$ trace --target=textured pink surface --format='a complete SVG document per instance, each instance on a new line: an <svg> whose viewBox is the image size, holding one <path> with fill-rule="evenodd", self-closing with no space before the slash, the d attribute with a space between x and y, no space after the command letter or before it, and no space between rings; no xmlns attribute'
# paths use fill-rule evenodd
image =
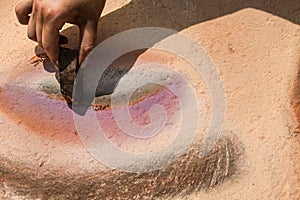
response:
<svg viewBox="0 0 300 200"><path fill-rule="evenodd" d="M9 117L20 125L24 125L30 129L34 133L55 141L63 142L72 140L76 143L80 142L77 136L77 132L74 126L73 114L64 101L58 99L50 98L44 94L33 89L16 85L6 85L1 87L0 94L0 106L1 112L6 113ZM145 126L151 122L148 113L149 109L155 104L163 106L167 114L167 121L175 112L180 112L178 102L175 95L169 90L165 88L165 89L156 91L157 93L152 94L149 96L143 97L139 100L134 98L134 104L129 105L129 111L134 123L140 126ZM123 137L127 138L127 136L120 130L115 122L111 109L97 111L98 122L106 134L107 132L109 138L113 137L117 140L122 140ZM126 105L124 105L114 109L121 109Z"/></svg>

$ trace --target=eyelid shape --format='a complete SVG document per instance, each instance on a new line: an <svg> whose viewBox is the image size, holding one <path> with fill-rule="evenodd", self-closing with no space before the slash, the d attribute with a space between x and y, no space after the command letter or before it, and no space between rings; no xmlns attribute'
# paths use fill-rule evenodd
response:
<svg viewBox="0 0 300 200"><path fill-rule="evenodd" d="M0 162L0 169L6 169L4 175L8 183L17 191L26 195L30 192L35 198L36 193L30 191L38 191L43 194L45 198L55 198L62 194L72 198L86 199L95 197L101 199L109 198L130 199L138 198L137 194L142 198L169 198L179 195L185 196L195 191L209 189L223 182L224 179L238 173L238 167L243 151L236 137L229 135L220 139L213 150L203 158L199 159L199 144L194 144L187 153L170 165L157 171L141 174L130 173L107 169L103 171L85 172L80 171L69 174L67 169L55 173L42 171L49 163L41 164L39 170L27 168L4 160ZM31 66L25 66L10 78L10 82L0 88L0 110L21 125L25 124L34 134L42 134L43 138L56 141L63 144L72 145L77 148L84 148L76 134L72 118L72 112L60 96L52 93L59 93L58 85L54 77L49 77L49 74ZM144 112L140 113L135 107L140 106L146 107L157 102L155 96L163 106L174 98L165 88L157 88L151 92L130 102L130 111L136 123L147 122L134 118L142 114L147 120L147 116ZM99 119L104 118L103 122L99 120L100 124L107 130L111 128L110 119L112 109L122 108L123 104L116 107L110 107L97 113ZM133 146L133 140L124 137L119 129L114 135L108 135L113 143L123 142L129 147ZM49 87L44 90L51 90L48 94L43 93L41 86L52 86L40 83L48 83L54 81L57 87ZM177 110L175 98L171 107L167 109L170 118ZM84 164L92 165L98 160L83 160ZM18 170L17 179L15 168L23 170ZM31 189L24 192L24 187ZM67 187L71 183L73 187Z"/></svg>
<svg viewBox="0 0 300 200"><path fill-rule="evenodd" d="M35 88L32 86L24 87L24 86L12 83L1 88L0 97L0 110L8 115L12 119L21 125L25 125L34 133L48 139L72 145L77 145L81 144L77 131L74 125L73 114L63 99L59 94L55 96L53 93L59 93L59 89L49 85L42 85L50 81L47 79L43 82L37 83L40 88ZM144 126L148 123L150 123L148 113L148 111L152 105L159 104L167 108L166 110L168 119L170 119L174 113L178 112L179 107L178 102L173 94L167 89L157 87L153 91L145 94L136 94L137 98L133 98L129 105L129 109L134 123ZM97 112L98 121L103 130L112 141L113 142L117 143L126 141L124 145L133 148L137 145L143 147L142 139L137 142L136 138L132 138L127 135L123 131L119 129L114 119L111 109L122 109L123 105L112 108L109 105L109 96L103 101L97 102L95 107L107 107ZM42 93L49 90L48 94ZM102 103L106 101L106 105ZM155 137L151 139L155 141Z"/></svg>

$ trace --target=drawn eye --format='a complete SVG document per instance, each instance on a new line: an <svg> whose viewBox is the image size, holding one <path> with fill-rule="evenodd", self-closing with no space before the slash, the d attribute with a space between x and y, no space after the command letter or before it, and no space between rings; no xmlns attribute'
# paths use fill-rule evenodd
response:
<svg viewBox="0 0 300 200"><path fill-rule="evenodd" d="M23 153L14 152L13 158L19 158L17 163L13 160L5 160L9 167L20 167L20 172L9 171L5 174L7 185L22 194L30 192L36 195L33 191L37 190L48 197L54 194L68 194L86 197L85 190L94 195L105 198L110 196L129 197L133 198L137 195L146 196L150 194L156 196L172 196L184 193L188 194L195 190L210 188L222 182L226 178L236 173L238 166L238 161L242 151L239 146L237 140L227 137L222 138L211 152L201 160L198 156L199 150L196 144L191 147L188 152L175 162L166 168L153 172L138 174L109 169L104 166L87 152L81 142L74 124L72 111L68 107L60 94L59 85L53 76L39 68L27 65L11 76L7 84L2 86L0 92L0 111L17 124L18 129L23 129L10 138L15 138L15 147L12 143L13 148L19 148ZM111 98L108 94L95 99L94 104L99 124L103 129L111 143L127 151L134 151L139 148L139 153L147 153L163 147L173 140L176 128L171 125L164 132L148 140L131 137L127 135L117 126L112 113L112 109L119 109L126 105L110 105ZM150 123L149 110L152 105L157 104L163 106L166 111L167 120L180 121L178 116L180 104L171 90L160 85L148 84L135 91L129 103L129 110L133 121L138 125L142 126ZM115 71L121 68L126 68L123 63L132 64L132 52L119 58L111 65L110 70ZM156 57L155 53L148 52L148 57L139 59L148 59L147 62L154 61ZM23 180L15 178L21 176ZM65 187L72 182L72 186ZM29 188L24 191L24 187Z"/></svg>
<svg viewBox="0 0 300 200"><path fill-rule="evenodd" d="M53 76L36 67L22 63L14 67L11 63L16 63L30 50L31 43L26 38L26 26L19 26L12 12L15 1L1 1L0 86L0 199L139 199L242 199L299 199L299 162L300 83L299 34L300 15L299 1L270 1L227 1L171 0L161 1L115 0L108 2L99 22L98 40L103 40L128 29L146 27L165 27L185 33L205 47L220 68L224 80L227 98L225 132L213 149L206 157L200 159L198 155L199 144L193 144L188 151L173 163L164 168L148 173L130 173L108 168L92 156L83 145L75 128L72 113L59 93L59 87ZM147 144L147 140L131 138L117 127L112 115L111 110L123 108L123 104L110 106L111 98L109 90L95 100L98 120L112 144L129 152L139 149L146 153L162 147L172 139L177 128L171 124L170 129ZM179 115L180 103L170 90L160 85L150 84L143 87L135 92L130 100L130 114L135 124L142 126L150 122L148 111L152 104L158 104L165 108L169 120L180 121ZM63 30L75 47L78 44L77 26ZM1 74L10 67L12 73L7 82L2 84ZM146 52L147 56L140 58L143 62L155 61L156 56ZM169 64L182 62L167 56L159 57ZM204 107L199 115L205 115L210 108L204 98ZM204 95L205 89L197 91ZM148 38L155 38L157 34L153 34ZM202 85L193 84L196 89ZM162 36L159 41L167 38ZM132 40L124 42L130 44ZM99 87L101 91L107 89ZM198 83L194 80L190 83Z"/></svg>

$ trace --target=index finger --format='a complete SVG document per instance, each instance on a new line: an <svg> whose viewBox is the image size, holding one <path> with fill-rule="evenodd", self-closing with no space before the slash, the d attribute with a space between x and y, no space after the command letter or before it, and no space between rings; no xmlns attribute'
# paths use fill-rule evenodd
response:
<svg viewBox="0 0 300 200"><path fill-rule="evenodd" d="M51 62L58 68L59 50L59 37L60 39L59 32L59 28L58 28L51 23L48 23L43 26L42 39L42 45Z"/></svg>

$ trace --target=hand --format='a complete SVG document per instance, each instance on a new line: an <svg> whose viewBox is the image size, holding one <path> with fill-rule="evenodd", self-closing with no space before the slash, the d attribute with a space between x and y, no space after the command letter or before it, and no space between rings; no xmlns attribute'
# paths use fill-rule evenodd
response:
<svg viewBox="0 0 300 200"><path fill-rule="evenodd" d="M81 63L87 55L95 46L97 35L97 27L98 21L105 4L106 0L24 0L18 4L15 9L17 17L20 23L26 25L28 24L28 37L33 40L38 42L39 46L43 47L51 62L58 67L59 47L59 32L65 23L70 23L78 25L80 29L80 42L79 63Z"/></svg>

